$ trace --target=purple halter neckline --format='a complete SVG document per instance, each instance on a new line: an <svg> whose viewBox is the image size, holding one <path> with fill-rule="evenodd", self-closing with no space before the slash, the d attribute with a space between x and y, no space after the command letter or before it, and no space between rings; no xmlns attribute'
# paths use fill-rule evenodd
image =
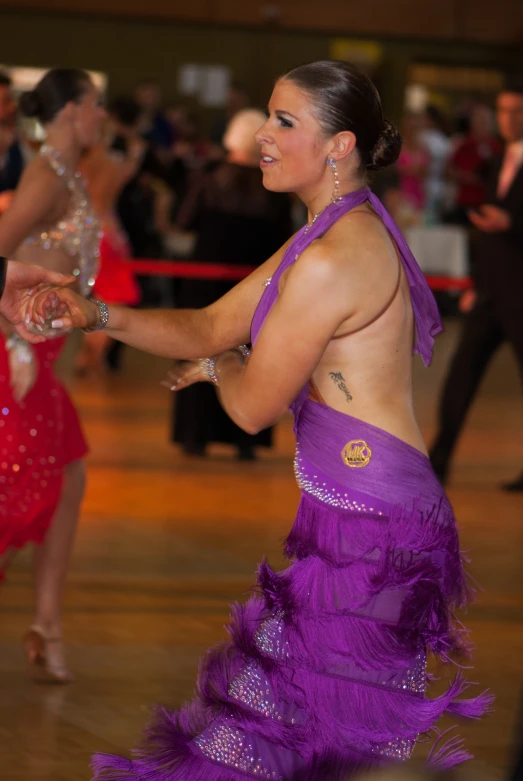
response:
<svg viewBox="0 0 523 781"><path fill-rule="evenodd" d="M306 225L298 232L286 251L282 261L261 299L252 322L252 341L255 342L265 319L278 295L278 281L282 274L311 243L323 234L344 214L368 200L396 242L409 285L415 324L415 333L414 352L420 354L425 365L429 365L432 355L434 338L442 329L442 323L434 297L420 268L396 223L378 198L366 187L343 196L336 202L331 203L318 217L308 231Z"/></svg>

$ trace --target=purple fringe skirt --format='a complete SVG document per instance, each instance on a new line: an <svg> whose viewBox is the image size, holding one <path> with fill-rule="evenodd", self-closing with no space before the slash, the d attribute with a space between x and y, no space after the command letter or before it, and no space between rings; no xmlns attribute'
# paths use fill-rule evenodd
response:
<svg viewBox="0 0 523 781"><path fill-rule="evenodd" d="M464 649L463 630L453 628L452 610L465 605L468 597L453 512L424 455L384 431L310 401L302 406L296 428L298 444L295 468L302 495L295 522L286 543L286 555L294 561L280 574L261 564L258 575L259 593L243 605L234 605L229 628L230 642L210 651L200 665L197 697L176 713L159 707L133 760L100 754L93 758L94 778L101 781L244 781L248 778L270 781L339 781L369 767L409 759L419 735L430 731L445 712L476 719L488 710L493 698L486 692L472 699L460 697L469 687L460 672L443 695L431 700L426 695L426 656L429 651L446 661L452 652ZM445 770L469 758L459 738L433 748L429 763Z"/></svg>

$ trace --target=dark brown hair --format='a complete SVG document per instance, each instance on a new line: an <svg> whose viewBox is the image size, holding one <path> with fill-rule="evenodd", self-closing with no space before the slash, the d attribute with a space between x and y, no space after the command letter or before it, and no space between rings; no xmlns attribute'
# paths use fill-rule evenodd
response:
<svg viewBox="0 0 523 781"><path fill-rule="evenodd" d="M362 168L372 172L396 162L401 150L401 137L395 126L384 118L380 96L372 81L354 66L346 62L326 60L299 66L285 74L283 78L294 83L310 97L315 107L316 115L326 135L330 136L346 130L354 133Z"/></svg>
<svg viewBox="0 0 523 781"><path fill-rule="evenodd" d="M79 69L56 68L47 72L32 91L23 94L20 100L20 108L27 117L34 117L44 124L52 121L61 110L70 102L77 102L92 83L89 75L86 71Z"/></svg>

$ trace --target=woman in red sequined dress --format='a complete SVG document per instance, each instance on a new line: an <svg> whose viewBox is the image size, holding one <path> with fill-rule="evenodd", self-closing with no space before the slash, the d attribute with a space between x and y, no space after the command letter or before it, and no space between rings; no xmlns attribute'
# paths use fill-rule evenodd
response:
<svg viewBox="0 0 523 781"><path fill-rule="evenodd" d="M84 460L87 447L76 412L65 390L54 375L54 365L64 345L65 336L31 346L16 335L8 322L2 318L0 324L0 578L14 552L28 543L37 543L34 561L35 595L34 621L25 638L24 645L33 673L49 681L65 683L72 679L65 663L61 639L61 606L63 586L70 556L85 483ZM11 206L0 219L0 253L26 263L37 264L77 276L77 290L86 296L93 287L98 266L100 227L77 166L83 151L98 142L104 114L97 91L86 72L70 69L54 69L46 74L33 91L21 97L21 107L25 114L37 118L46 128L47 142L25 171Z"/></svg>

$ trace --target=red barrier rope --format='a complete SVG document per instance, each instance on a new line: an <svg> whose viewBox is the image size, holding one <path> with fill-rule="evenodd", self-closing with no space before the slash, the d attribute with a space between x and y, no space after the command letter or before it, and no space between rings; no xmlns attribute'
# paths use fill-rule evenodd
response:
<svg viewBox="0 0 523 781"><path fill-rule="evenodd" d="M132 261L132 269L137 275L156 276L163 276L198 279L240 281L246 277L255 270L256 266L222 264L201 262L183 261L168 261L140 259Z"/></svg>
<svg viewBox="0 0 523 781"><path fill-rule="evenodd" d="M154 259L139 259L131 261L132 269L137 275L175 277L180 278L222 281L240 281L254 271L256 267L245 265L234 265L187 261L166 261ZM472 281L467 277L458 278L441 275L425 275L429 285L433 291L460 291L472 287Z"/></svg>

